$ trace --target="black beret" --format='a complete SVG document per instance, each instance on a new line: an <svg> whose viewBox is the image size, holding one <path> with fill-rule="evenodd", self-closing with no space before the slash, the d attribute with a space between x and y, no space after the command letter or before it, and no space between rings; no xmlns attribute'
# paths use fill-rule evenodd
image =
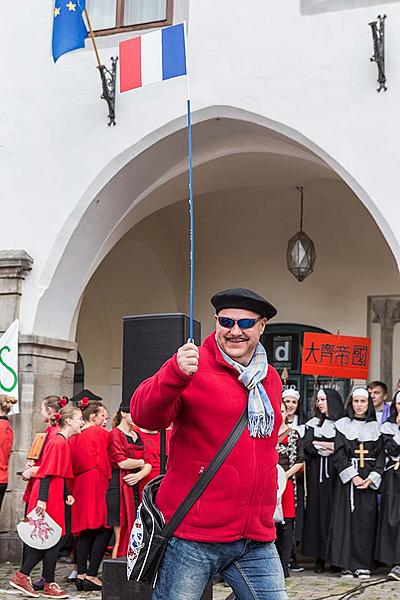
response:
<svg viewBox="0 0 400 600"><path fill-rule="evenodd" d="M273 318L277 313L277 309L262 296L251 290L243 288L232 288L217 293L211 298L211 302L215 309L217 314L223 309L228 308L237 308L249 310L269 319Z"/></svg>
<svg viewBox="0 0 400 600"><path fill-rule="evenodd" d="M96 395L88 389L85 389L80 392L71 398L70 397L70 402L71 402L77 405L84 397L88 398L90 402L91 401L102 401L102 398Z"/></svg>

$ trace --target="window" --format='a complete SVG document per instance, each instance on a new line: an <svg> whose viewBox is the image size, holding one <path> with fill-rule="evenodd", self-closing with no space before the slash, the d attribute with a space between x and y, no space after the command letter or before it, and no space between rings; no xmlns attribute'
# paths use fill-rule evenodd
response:
<svg viewBox="0 0 400 600"><path fill-rule="evenodd" d="M112 33L172 24L172 0L86 0L86 6L93 29L97 35L106 35Z"/></svg>

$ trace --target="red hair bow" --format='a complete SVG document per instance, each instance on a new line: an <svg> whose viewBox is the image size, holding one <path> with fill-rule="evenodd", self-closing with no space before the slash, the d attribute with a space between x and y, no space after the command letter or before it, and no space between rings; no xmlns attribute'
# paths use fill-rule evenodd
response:
<svg viewBox="0 0 400 600"><path fill-rule="evenodd" d="M54 418L57 423L59 423L62 417L62 415L58 412L54 414Z"/></svg>
<svg viewBox="0 0 400 600"><path fill-rule="evenodd" d="M65 396L61 396L58 401L60 408L62 408L67 405L68 401L68 400Z"/></svg>
<svg viewBox="0 0 400 600"><path fill-rule="evenodd" d="M82 409L84 409L89 405L90 401L88 397L83 397L79 402L79 407Z"/></svg>

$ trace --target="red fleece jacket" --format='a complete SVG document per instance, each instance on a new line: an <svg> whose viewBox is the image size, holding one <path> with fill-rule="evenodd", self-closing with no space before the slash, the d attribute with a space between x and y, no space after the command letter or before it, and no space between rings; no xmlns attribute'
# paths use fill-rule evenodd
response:
<svg viewBox="0 0 400 600"><path fill-rule="evenodd" d="M178 367L175 355L164 364L154 376L144 381L136 390L131 401L131 414L134 422L141 427L152 430L165 428L173 421L173 428L170 444L167 473L158 492L157 505L168 520L221 446L239 418L247 403L248 397L246 389L238 380L238 372L223 359L215 341L215 335L211 334L200 348L199 370L194 376L188 376ZM273 515L276 503L277 475L276 469L277 461L276 442L281 419L281 381L277 371L270 366L264 384L275 413L274 431L269 438L251 438L247 428L226 460L200 498L195 504L176 531L174 535L188 540L210 542L227 542L244 538L260 541L272 541L276 537Z"/></svg>

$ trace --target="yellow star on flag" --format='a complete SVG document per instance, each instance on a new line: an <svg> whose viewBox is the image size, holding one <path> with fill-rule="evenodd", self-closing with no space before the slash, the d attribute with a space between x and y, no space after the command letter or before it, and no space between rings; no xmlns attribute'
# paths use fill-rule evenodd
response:
<svg viewBox="0 0 400 600"><path fill-rule="evenodd" d="M75 11L76 7L76 4L72 3L71 0L70 1L67 5L66 3L66 5L70 12L71 11Z"/></svg>
<svg viewBox="0 0 400 600"><path fill-rule="evenodd" d="M57 17L60 13L60 9L61 11L60 7L55 7L54 10L54 17Z"/></svg>

